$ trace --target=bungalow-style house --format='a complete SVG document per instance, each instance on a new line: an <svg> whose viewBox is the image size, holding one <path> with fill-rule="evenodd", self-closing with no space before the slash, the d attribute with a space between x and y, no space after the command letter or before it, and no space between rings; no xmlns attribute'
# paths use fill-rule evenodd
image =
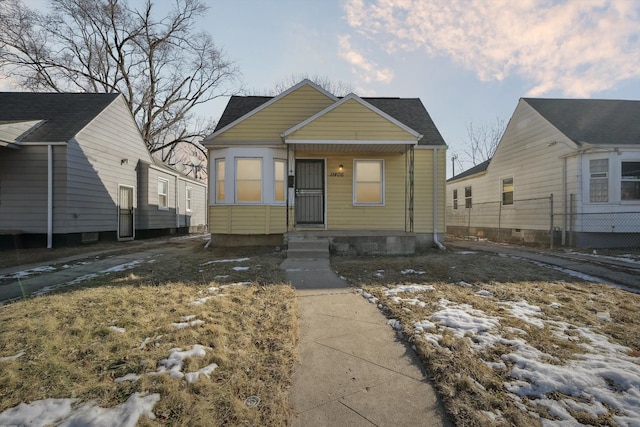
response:
<svg viewBox="0 0 640 427"><path fill-rule="evenodd" d="M183 175L153 159L148 151L124 98L118 94L72 93L6 93L0 93L0 247L59 246L101 240L125 240L185 230L206 229L206 185Z"/></svg>
<svg viewBox="0 0 640 427"><path fill-rule="evenodd" d="M286 244L290 236L303 232L328 237L331 251L368 254L413 253L416 249L441 244L444 228L446 145L420 100L397 98L362 98L352 93L340 99L307 79L274 97L248 96L231 97L213 133L202 142L209 150L209 227L214 245Z"/></svg>
<svg viewBox="0 0 640 427"><path fill-rule="evenodd" d="M640 101L575 99L546 99L524 98L519 101L492 159L449 179L447 183L447 232L459 235L472 235L505 241L534 242L595 248L640 247Z"/></svg>

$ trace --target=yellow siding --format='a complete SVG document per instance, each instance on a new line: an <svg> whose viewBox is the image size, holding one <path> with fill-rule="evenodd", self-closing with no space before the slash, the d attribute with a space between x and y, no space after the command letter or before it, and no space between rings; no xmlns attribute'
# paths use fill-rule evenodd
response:
<svg viewBox="0 0 640 427"><path fill-rule="evenodd" d="M354 100L350 100L320 117L288 136L288 139L299 140L379 140L402 141L415 141L417 138L395 124Z"/></svg>
<svg viewBox="0 0 640 427"><path fill-rule="evenodd" d="M271 206L267 205L253 206L225 205L209 206L209 231L214 234L235 234L246 235L279 234L286 232L286 207L282 206Z"/></svg>
<svg viewBox="0 0 640 427"><path fill-rule="evenodd" d="M392 154L370 153L350 153L342 155L338 153L321 153L315 152L306 154L298 151L297 158L326 158L328 175L332 172L337 172L340 164L344 165L344 176L326 176L327 194L326 206L327 212L327 225L329 230L359 229L384 230L405 230L405 156L397 153ZM353 206L353 159L384 159L385 181L385 206Z"/></svg>
<svg viewBox="0 0 640 427"><path fill-rule="evenodd" d="M214 143L247 141L252 142L281 142L281 134L285 131L334 103L332 99L310 86L306 85L287 95L228 130L214 139Z"/></svg>
<svg viewBox="0 0 640 427"><path fill-rule="evenodd" d="M414 179L414 231L417 233L429 233L433 232L433 201L434 189L433 185L434 177L433 163L434 151L430 149L416 149L414 159L415 168ZM445 185L446 163L446 149L438 149L438 232L443 233L445 229L445 206L446 190Z"/></svg>

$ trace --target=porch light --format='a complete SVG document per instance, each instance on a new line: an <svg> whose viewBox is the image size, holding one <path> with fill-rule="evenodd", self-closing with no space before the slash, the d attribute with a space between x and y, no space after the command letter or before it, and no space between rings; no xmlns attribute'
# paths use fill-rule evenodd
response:
<svg viewBox="0 0 640 427"><path fill-rule="evenodd" d="M343 172L344 169L342 164L340 164L339 167L339 171L342 172Z"/></svg>

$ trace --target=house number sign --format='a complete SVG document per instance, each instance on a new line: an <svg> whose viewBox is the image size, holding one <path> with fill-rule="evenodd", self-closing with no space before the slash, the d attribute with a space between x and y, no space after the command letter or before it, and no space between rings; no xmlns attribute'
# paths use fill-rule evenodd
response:
<svg viewBox="0 0 640 427"><path fill-rule="evenodd" d="M344 172L330 172L329 176L332 177L344 177Z"/></svg>

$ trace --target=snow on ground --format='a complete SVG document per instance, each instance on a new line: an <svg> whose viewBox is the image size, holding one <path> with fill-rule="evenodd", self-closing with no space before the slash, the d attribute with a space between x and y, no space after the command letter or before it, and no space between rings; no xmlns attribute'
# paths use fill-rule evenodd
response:
<svg viewBox="0 0 640 427"><path fill-rule="evenodd" d="M34 274L51 272L56 271L55 267L48 265L40 266L16 272L11 274L5 275L0 275L0 280L7 279L21 279L29 276Z"/></svg>
<svg viewBox="0 0 640 427"><path fill-rule="evenodd" d="M244 262L250 260L250 258L248 257L243 257L245 258L227 259L213 260L200 264L200 266L204 266L216 263L231 263Z"/></svg>
<svg viewBox="0 0 640 427"><path fill-rule="evenodd" d="M45 399L28 403L21 403L0 413L0 426L8 425L23 426L46 426L53 425L70 427L75 426L115 426L134 427L142 415L154 420L153 406L162 398L158 393L150 394L144 392L131 394L126 402L112 408L101 408L93 401L83 403L76 399ZM183 372L184 360L188 358L202 357L214 349L195 343L191 349L185 350L178 348L171 349L167 358L158 361L157 370L140 374L130 373L115 379L113 383L135 382L143 375L168 375L173 378L191 383L199 381L201 375L209 379L211 374L219 367L215 362L193 372ZM180 317L181 322L171 323L172 328L180 329L202 325L205 321L197 319L195 314ZM143 260L135 260L100 271L101 274L127 270L141 264ZM250 285L252 282L236 282L215 287L209 287L207 291L216 292L229 287ZM146 337L138 349L143 349L152 342L157 346L162 334L154 338ZM16 355L0 357L0 362L15 361L23 357L26 352L20 352ZM198 299L188 305L200 305L212 298L225 296L227 294L218 294ZM66 285L78 283L100 276L96 273L82 276ZM112 325L107 328L115 333L127 333L124 328ZM248 257L240 260L245 262ZM52 287L47 292L56 288Z"/></svg>
<svg viewBox="0 0 640 427"><path fill-rule="evenodd" d="M503 318L489 315L467 304L460 304L440 298L437 311L413 325L414 336L419 336L436 347L440 347L439 342L446 330L460 338L467 339L480 358L480 351L499 344L511 348L508 353L503 354L500 361L483 360L491 369L508 370L510 379L504 383L509 395L523 411L530 410L524 405L525 399L532 405L546 408L553 419L539 419L544 426L572 426L581 424L571 415L570 411L583 412L595 417L610 414L615 422L622 426L640 426L640 358L630 356L632 349L609 342L607 337L586 326L579 327L563 322L548 320L543 317L544 310L553 310L561 305L553 303L545 307L539 307L524 301L498 302L507 308L509 315L523 320L533 328L550 328L555 335L563 339L576 340L567 332L576 333L585 341L581 345L585 353L575 355L573 359L562 361L530 345L527 341L528 333L524 330L506 327L500 328ZM409 285L384 291L393 303L413 301L418 305L423 297ZM391 319L387 323L397 331L403 327L397 319ZM379 301L367 292L359 290L360 294L376 305ZM493 298L489 293L477 292L478 298ZM397 297L403 292L414 294L411 299ZM515 335L518 338L507 338L502 331ZM493 419L501 419L500 413L491 413ZM428 286L427 292L435 291L438 287ZM606 320L608 313L604 312L598 316ZM549 398L557 392L560 400Z"/></svg>
<svg viewBox="0 0 640 427"><path fill-rule="evenodd" d="M76 399L46 399L33 402L29 404L22 403L15 407L0 413L0 425L42 427L51 425L66 426L83 426L108 427L116 425L124 427L134 427L142 415L146 416L151 419L155 419L152 409L160 399L160 394L133 393L127 401L113 408L101 408L94 402L81 403Z"/></svg>

